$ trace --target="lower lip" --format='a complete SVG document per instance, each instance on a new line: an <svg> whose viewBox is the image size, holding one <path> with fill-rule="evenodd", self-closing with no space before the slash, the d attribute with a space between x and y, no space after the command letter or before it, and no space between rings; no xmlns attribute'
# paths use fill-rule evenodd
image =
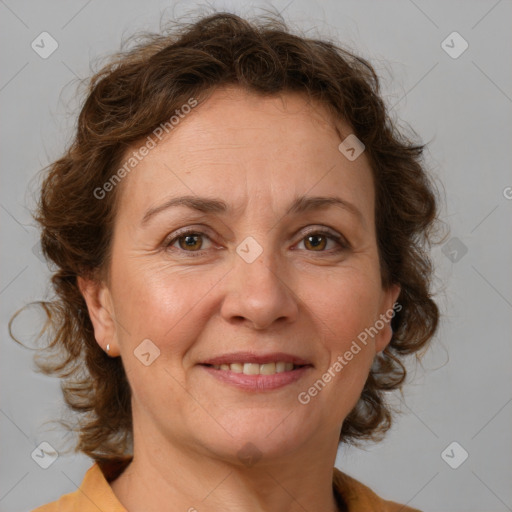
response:
<svg viewBox="0 0 512 512"><path fill-rule="evenodd" d="M278 389L295 382L302 378L312 367L310 366L303 366L291 371L287 371L270 375L248 375L227 370L216 369L209 366L199 365L215 378L226 383L245 390L258 391L262 391Z"/></svg>

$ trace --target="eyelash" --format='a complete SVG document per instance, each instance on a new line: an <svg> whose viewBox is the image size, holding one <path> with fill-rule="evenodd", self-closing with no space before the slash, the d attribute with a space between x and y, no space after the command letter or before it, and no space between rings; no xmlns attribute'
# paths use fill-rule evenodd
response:
<svg viewBox="0 0 512 512"><path fill-rule="evenodd" d="M316 252L321 253L326 253L329 255L336 254L342 251L350 250L350 245L343 236L335 234L325 229L319 229L311 230L310 232L306 233L299 243L309 236L316 235L321 235L335 242L340 246L337 249L329 251L306 251L312 253ZM166 239L163 244L165 249L169 250L175 242L177 242L179 239L188 235L196 235L203 236L209 239L208 235L201 231L190 228L186 228L182 231L179 231L173 235L171 239ZM175 248L180 252L187 253L187 256L196 257L203 256L208 250L191 251L187 251L180 248Z"/></svg>

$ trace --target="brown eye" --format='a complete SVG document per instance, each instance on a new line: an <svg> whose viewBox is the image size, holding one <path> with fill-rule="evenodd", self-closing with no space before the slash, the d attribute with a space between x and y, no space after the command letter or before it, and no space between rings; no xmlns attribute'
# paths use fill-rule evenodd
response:
<svg viewBox="0 0 512 512"><path fill-rule="evenodd" d="M191 250L193 251L200 250L203 244L201 239L202 235L194 233L192 234L181 235L178 239L180 247L185 250Z"/></svg>
<svg viewBox="0 0 512 512"><path fill-rule="evenodd" d="M336 234L329 231L317 230L306 235L299 243L304 243L304 248L309 252L314 252L332 254L349 248L348 244L341 235ZM334 247L327 247L330 242L334 243Z"/></svg>
<svg viewBox="0 0 512 512"><path fill-rule="evenodd" d="M174 237L167 242L164 242L165 248L170 251L177 251L183 253L198 253L197 255L203 254L203 252L210 248L208 245L204 245L205 240L209 240L209 237L205 234L201 232L193 230L189 230L176 233Z"/></svg>
<svg viewBox="0 0 512 512"><path fill-rule="evenodd" d="M311 249L315 251L319 250L322 251L325 247L327 243L327 237L323 235L319 234L312 234L314 235L309 235L304 239L306 248Z"/></svg>

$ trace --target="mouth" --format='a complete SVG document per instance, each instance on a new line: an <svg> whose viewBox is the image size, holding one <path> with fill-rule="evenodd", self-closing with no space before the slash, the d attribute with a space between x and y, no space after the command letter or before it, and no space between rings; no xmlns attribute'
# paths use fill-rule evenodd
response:
<svg viewBox="0 0 512 512"><path fill-rule="evenodd" d="M219 365L207 364L202 365L217 370L229 371L235 373L247 375L272 375L296 370L310 365L297 365L290 362L278 361L276 362L270 362L261 364L246 362L237 362L229 364L221 364Z"/></svg>
<svg viewBox="0 0 512 512"><path fill-rule="evenodd" d="M224 383L246 390L260 391L276 389L295 382L304 376L313 365L307 360L289 354L277 353L262 355L251 353L230 354L211 359L200 364L209 374Z"/></svg>

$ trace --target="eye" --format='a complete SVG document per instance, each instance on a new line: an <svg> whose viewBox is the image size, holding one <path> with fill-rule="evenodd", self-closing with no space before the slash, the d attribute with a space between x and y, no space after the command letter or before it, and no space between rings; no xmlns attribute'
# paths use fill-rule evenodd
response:
<svg viewBox="0 0 512 512"><path fill-rule="evenodd" d="M324 229L319 229L310 232L298 243L304 243L304 247L311 252L330 252L335 253L348 248L348 244L341 235L332 232ZM329 242L333 242L335 247L330 251L325 250Z"/></svg>
<svg viewBox="0 0 512 512"><path fill-rule="evenodd" d="M205 254L206 251L211 248L211 243L210 237L200 230L187 228L171 235L169 239L163 242L163 246L167 249L179 252L184 252L189 253L188 256L199 256ZM326 229L319 229L317 228L306 234L300 241L298 245L303 243L306 251L311 252L334 254L350 248L349 243L339 234ZM204 246L204 240L208 240L210 245ZM334 247L329 248L329 243Z"/></svg>
<svg viewBox="0 0 512 512"><path fill-rule="evenodd" d="M202 254L202 251L205 250L203 239L209 239L208 235L197 230L189 229L175 234L171 240L164 242L165 247L168 248L173 247L177 242L178 246L176 249L185 251L186 252L198 252Z"/></svg>

